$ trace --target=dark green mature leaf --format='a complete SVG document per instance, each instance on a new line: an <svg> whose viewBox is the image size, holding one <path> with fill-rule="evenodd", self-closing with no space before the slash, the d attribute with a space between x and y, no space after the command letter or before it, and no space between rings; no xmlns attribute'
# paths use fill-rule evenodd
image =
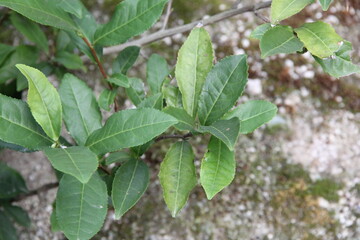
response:
<svg viewBox="0 0 360 240"><path fill-rule="evenodd" d="M79 18L82 18L83 14L83 6L80 0L59 0L57 6L67 12L73 14Z"/></svg>
<svg viewBox="0 0 360 240"><path fill-rule="evenodd" d="M92 133L89 137L86 144L93 151L98 154L103 154L108 152L120 150L120 149L132 147L144 144L165 131L169 127L177 123L177 120L171 116L154 109L145 108L143 109L136 109L120 111L112 115L107 121L104 127Z"/></svg>
<svg viewBox="0 0 360 240"><path fill-rule="evenodd" d="M19 15L15 13L11 14L10 18L12 23L19 32L20 32L31 41L37 44L43 51L47 52L49 51L47 38L44 33L38 25L30 20Z"/></svg>
<svg viewBox="0 0 360 240"><path fill-rule="evenodd" d="M33 152L33 150L28 149L19 145L8 143L1 140L0 141L0 149L5 148L7 148L15 151L24 152Z"/></svg>
<svg viewBox="0 0 360 240"><path fill-rule="evenodd" d="M130 46L121 51L117 58L114 60L113 64L112 69L114 73L121 73L125 75L127 74L127 72L133 65L136 61L138 57L140 52L140 48L136 46Z"/></svg>
<svg viewBox="0 0 360 240"><path fill-rule="evenodd" d="M108 198L106 184L96 172L91 178L88 183L84 184L80 182L74 177L65 174L62 178L60 182L56 200L56 216L61 229L69 240L86 239L90 239L99 231L103 224L107 211L107 206Z"/></svg>
<svg viewBox="0 0 360 240"><path fill-rule="evenodd" d="M129 88L130 86L128 77L126 75L119 73L114 73L110 78L106 79L109 82L115 85L120 87Z"/></svg>
<svg viewBox="0 0 360 240"><path fill-rule="evenodd" d="M2 64L8 56L11 53L16 49L12 46L3 44L0 43L0 67Z"/></svg>
<svg viewBox="0 0 360 240"><path fill-rule="evenodd" d="M56 53L54 60L55 61L59 63L69 69L75 70L80 69L84 71L85 73L86 69L84 65L83 62L79 56L75 54L69 52L63 51L61 51Z"/></svg>
<svg viewBox="0 0 360 240"><path fill-rule="evenodd" d="M137 106L145 99L145 95L144 84L142 80L137 78L129 78L130 87L126 89L126 93L135 106Z"/></svg>
<svg viewBox="0 0 360 240"><path fill-rule="evenodd" d="M200 96L199 108L199 112L198 112L200 123L204 125L209 125L211 124L223 116L228 110L232 108L237 100L243 92L247 82L248 74L248 65L246 61L246 55L236 55L227 57L218 62L208 75Z"/></svg>
<svg viewBox="0 0 360 240"><path fill-rule="evenodd" d="M53 85L51 84L43 73L36 69L22 64L17 64L16 66L20 71L27 79L29 84L28 101L29 106L33 115L35 119L40 125L44 129L45 133L55 141L59 139L62 123L62 107L60 97Z"/></svg>
<svg viewBox="0 0 360 240"><path fill-rule="evenodd" d="M329 7L333 1L334 0L319 0L319 1L321 5L323 10L326 11L327 11Z"/></svg>
<svg viewBox="0 0 360 240"><path fill-rule="evenodd" d="M194 161L195 157L191 145L187 142L184 141L173 144L167 153L163 162L161 163L159 175L160 181L163 191L165 201L173 217L175 217L179 211L183 208L186 203L188 198L191 191L196 185L196 177Z"/></svg>
<svg viewBox="0 0 360 240"><path fill-rule="evenodd" d="M20 174L15 170L9 167L5 164L0 162L0 199L7 199L15 197L20 194L22 193L26 193L28 191L24 180Z"/></svg>
<svg viewBox="0 0 360 240"><path fill-rule="evenodd" d="M266 23L261 25L260 25L254 29L250 36L250 38L261 40L261 39L266 32L273 27L271 25L270 23Z"/></svg>
<svg viewBox="0 0 360 240"><path fill-rule="evenodd" d="M117 94L117 90L112 90L104 89L101 93L99 97L98 103L99 101L99 106L103 109L107 111L110 111L110 105L113 104Z"/></svg>
<svg viewBox="0 0 360 240"><path fill-rule="evenodd" d="M214 58L211 40L209 35L205 29L196 27L191 33L179 51L178 56L175 73L179 88L182 94L182 101L184 108L192 117L196 117L199 99L201 91L205 82L206 77L212 67Z"/></svg>
<svg viewBox="0 0 360 240"><path fill-rule="evenodd" d="M176 118L179 122L178 124L174 125L175 128L181 131L192 131L195 127L195 121L184 109L172 107L170 106L171 107L166 107L163 111L168 114Z"/></svg>
<svg viewBox="0 0 360 240"><path fill-rule="evenodd" d="M263 36L260 42L261 56L263 58L277 54L283 53L287 54L290 53L294 53L303 49L304 45L294 34L292 28L288 26L281 26L279 25L267 31Z"/></svg>
<svg viewBox="0 0 360 240"><path fill-rule="evenodd" d="M73 21L67 13L59 8L57 6L58 0L48 0L45 4L44 0L0 0L0 6L4 6L9 8L32 20L41 24L51 26L62 29L71 31L77 29Z"/></svg>
<svg viewBox="0 0 360 240"><path fill-rule="evenodd" d="M71 32L72 38L76 36L77 41L73 41L77 46L81 51L83 47L79 47L79 43L81 43L85 44L86 48L86 50L91 51L90 49L81 38L82 36L83 37L87 38L90 43L93 43L94 36L95 32L98 27L98 23L97 23L95 18L82 3L81 0L77 0L73 1L71 0L67 0L65 1L70 1L76 5L77 5L77 11L81 10L82 14L82 16L78 18L76 17L71 18L74 20L75 24L79 30L78 31L78 32ZM95 49L99 57L100 55L101 57L102 53L102 48L98 46L94 46ZM101 54L99 54L99 49L100 49ZM80 38L79 36L79 32L81 36Z"/></svg>
<svg viewBox="0 0 360 240"><path fill-rule="evenodd" d="M87 183L92 175L96 170L98 166L98 159L95 153L91 152L87 147L77 146L66 148L49 148L44 151L49 160L54 168L64 173L71 175L75 177L82 183Z"/></svg>
<svg viewBox="0 0 360 240"><path fill-rule="evenodd" d="M304 43L305 47L309 50L309 52L316 56L320 58L326 58L330 56L339 49L343 40L335 31L333 27L327 23L320 21L316 21L318 22L306 23L302 27L294 29L300 40Z"/></svg>
<svg viewBox="0 0 360 240"><path fill-rule="evenodd" d="M231 119L235 117L239 118L241 123L240 129L240 133L245 134L253 132L256 129L272 119L276 115L277 111L277 106L267 101L261 100L253 100L245 103L239 106L224 116L225 119Z"/></svg>
<svg viewBox="0 0 360 240"><path fill-rule="evenodd" d="M6 142L14 144L19 145L28 149L33 150L38 150L44 147L49 146L53 143L51 139L46 136L40 126L36 122L32 115L28 106L25 102L5 96L0 93L0 139Z"/></svg>
<svg viewBox="0 0 360 240"><path fill-rule="evenodd" d="M0 240L15 240L19 239L17 237L16 230L12 224L10 220L5 214L4 212L0 210Z"/></svg>
<svg viewBox="0 0 360 240"><path fill-rule="evenodd" d="M104 46L114 45L118 44L123 43L132 37L140 34L151 27L159 18L163 10L165 3L169 0L125 0L119 4L116 8L114 13L111 19L107 24L103 25L96 31L94 44L98 44Z"/></svg>
<svg viewBox="0 0 360 240"><path fill-rule="evenodd" d="M147 66L147 82L149 86L152 93L153 94L155 94L161 92L163 82L169 73L169 70L168 65L165 59L161 56L156 54L152 54L148 61Z"/></svg>
<svg viewBox="0 0 360 240"><path fill-rule="evenodd" d="M219 120L209 126L200 126L199 131L203 133L209 133L216 137L225 143L229 150L233 151L235 145L239 134L240 126L240 122L238 118L235 117L228 120Z"/></svg>
<svg viewBox="0 0 360 240"><path fill-rule="evenodd" d="M115 218L118 219L122 217L125 213L137 203L146 190L149 183L149 170L146 164L142 160L135 159L128 161L120 167L117 171L113 182L112 189L112 200L115 210Z"/></svg>
<svg viewBox="0 0 360 240"><path fill-rule="evenodd" d="M17 223L20 225L25 227L28 228L31 226L31 221L26 211L20 207L8 204L7 203L4 207L5 213L10 217Z"/></svg>
<svg viewBox="0 0 360 240"><path fill-rule="evenodd" d="M352 50L352 45L349 41L344 41L344 43L336 53L335 51L335 55L329 58L325 59L321 59L315 56L314 57L316 61L320 64L324 71L333 76L337 78L343 77L355 73L359 73L360 71L360 66L356 65L351 62L351 58L350 53Z"/></svg>
<svg viewBox="0 0 360 240"><path fill-rule="evenodd" d="M314 2L314 0L274 0L272 1L271 10L271 19L273 23L275 23L285 19L299 12L308 5Z"/></svg>
<svg viewBox="0 0 360 240"><path fill-rule="evenodd" d="M96 100L91 89L82 81L75 76L70 74L65 74L61 82L59 92L62 102L63 109L64 115L64 120L67 128L70 133L74 138L79 145L84 145L89 135L95 130L101 128L102 124L102 118L101 113Z"/></svg>
<svg viewBox="0 0 360 240"><path fill-rule="evenodd" d="M160 110L162 110L163 104L163 98L162 93L158 93L154 95L146 98L138 105L138 108L152 108Z"/></svg>
<svg viewBox="0 0 360 240"><path fill-rule="evenodd" d="M154 142L154 139L153 139L149 141L144 144L137 146L133 147L130 149L132 154L139 158L149 149Z"/></svg>
<svg viewBox="0 0 360 240"><path fill-rule="evenodd" d="M105 163L107 165L109 165L115 163L122 163L132 159L132 155L130 153L122 151L120 151L118 152L110 153L108 157L106 158Z"/></svg>
<svg viewBox="0 0 360 240"><path fill-rule="evenodd" d="M219 192L227 186L233 181L235 175L236 165L234 152L229 150L227 146L220 140L212 136L208 145L208 151L205 155L201 163L200 178L201 183L206 193L208 199L210 200Z"/></svg>

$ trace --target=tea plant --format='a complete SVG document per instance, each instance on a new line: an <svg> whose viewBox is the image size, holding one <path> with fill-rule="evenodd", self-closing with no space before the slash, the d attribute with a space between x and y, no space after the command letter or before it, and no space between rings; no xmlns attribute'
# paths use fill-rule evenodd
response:
<svg viewBox="0 0 360 240"><path fill-rule="evenodd" d="M119 3L109 22L100 26L79 0L0 0L0 6L9 7L10 23L34 45L21 45L16 47L0 44L0 87L0 134L1 146L23 152L43 151L58 174L60 181L51 221L53 230L63 232L68 239L90 239L101 229L109 206L115 210L115 218L119 219L136 204L146 190L149 183L149 168L141 157L154 143L167 139L173 139L173 143L167 152L160 167L159 177L166 204L174 218L184 206L192 190L198 182L195 169L193 147L187 140L194 136L211 135L200 169L200 183L205 191L207 198L211 199L234 180L236 166L234 150L239 134L250 133L272 119L277 114L277 107L272 103L262 100L252 100L234 107L245 88L248 76L247 55L228 56L216 62L210 36L203 26L213 22L205 19L201 24L193 23L182 28L182 32L193 29L179 51L176 66L171 70L163 56L153 54L147 62L147 93L142 79L130 77L126 74L136 61L140 51L139 46L131 46L124 49L114 61L111 75L104 69L101 58L104 47L121 44L149 29L160 17L167 0L126 0ZM309 51L326 72L336 77L346 76L360 71L360 67L352 63L350 57L351 43L342 39L329 24L319 21L304 24L298 28L281 25L281 21L299 12L314 0L273 0L271 7L271 21L256 28L250 37L260 40L262 58L281 53L303 53ZM28 192L24 179L14 170L1 163L0 176L0 239L16 239L11 219L25 226L30 224L25 211L11 204L19 195ZM107 87L97 100L85 81L67 71L76 69L87 70L76 51L80 51L97 64ZM21 91L28 88L27 102L4 95L11 84ZM47 37L37 23L55 28L55 45L49 47ZM232 15L248 11L257 11L270 6L270 1L260 4L230 11ZM123 110L118 98L122 88L136 108ZM141 43L148 43L178 32L170 29L153 34ZM55 74L61 81L57 90L45 75ZM73 141L67 142L61 135L63 121ZM101 109L113 113L103 125ZM319 1L323 9L327 10L332 1ZM47 56L46 61L40 61L40 54ZM217 21L226 17L219 14Z"/></svg>

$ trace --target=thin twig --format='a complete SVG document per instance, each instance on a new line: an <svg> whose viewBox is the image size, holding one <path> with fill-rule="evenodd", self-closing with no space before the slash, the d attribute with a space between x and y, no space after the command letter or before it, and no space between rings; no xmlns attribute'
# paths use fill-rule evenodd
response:
<svg viewBox="0 0 360 240"><path fill-rule="evenodd" d="M256 16L264 22L266 23L270 23L270 20L261 14L257 11L254 11L255 16Z"/></svg>
<svg viewBox="0 0 360 240"><path fill-rule="evenodd" d="M161 29L162 31L165 30L168 24L169 19L172 12L172 4L173 0L169 0L167 7L166 14L164 20L162 29Z"/></svg>
<svg viewBox="0 0 360 240"><path fill-rule="evenodd" d="M166 135L160 136L154 140L156 141L154 142L157 142L168 139L181 139L186 140L186 139L191 137L194 135L191 133L187 133L189 134L181 135Z"/></svg>
<svg viewBox="0 0 360 240"><path fill-rule="evenodd" d="M21 201L29 197L37 195L43 192L46 192L57 187L58 187L59 183L57 182L52 183L46 184L36 189L32 190L25 194L19 196L13 199L12 202L16 202Z"/></svg>

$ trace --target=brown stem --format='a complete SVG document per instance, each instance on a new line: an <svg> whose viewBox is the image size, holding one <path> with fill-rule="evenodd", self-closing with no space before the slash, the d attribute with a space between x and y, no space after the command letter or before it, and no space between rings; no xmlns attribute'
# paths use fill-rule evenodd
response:
<svg viewBox="0 0 360 240"><path fill-rule="evenodd" d="M191 137L194 135L191 133L187 133L189 134L181 135L166 135L160 136L154 140L156 141L154 142L157 142L168 139L181 139L186 140L186 139Z"/></svg>
<svg viewBox="0 0 360 240"><path fill-rule="evenodd" d="M57 182L53 183L46 184L38 188L28 192L28 193L21 195L20 195L12 200L12 202L22 201L23 200L27 198L32 196L37 195L43 192L47 192L47 191L55 188L58 187L59 183Z"/></svg>

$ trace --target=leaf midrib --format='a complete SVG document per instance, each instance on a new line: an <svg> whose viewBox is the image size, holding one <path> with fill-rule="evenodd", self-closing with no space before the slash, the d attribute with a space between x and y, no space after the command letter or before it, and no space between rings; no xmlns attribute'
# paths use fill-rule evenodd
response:
<svg viewBox="0 0 360 240"><path fill-rule="evenodd" d="M307 31L312 34L312 35L316 37L316 39L318 39L325 47L326 49L327 47L328 51L333 53L334 51L331 50L319 36L312 31L310 30L306 27L302 27L301 29L303 29Z"/></svg>
<svg viewBox="0 0 360 240"><path fill-rule="evenodd" d="M182 142L181 144L179 160L178 169L177 185L176 187L175 196L174 209L173 216L175 216L177 211L178 193L180 184L181 170L182 161L183 155L183 151L184 143Z"/></svg>

